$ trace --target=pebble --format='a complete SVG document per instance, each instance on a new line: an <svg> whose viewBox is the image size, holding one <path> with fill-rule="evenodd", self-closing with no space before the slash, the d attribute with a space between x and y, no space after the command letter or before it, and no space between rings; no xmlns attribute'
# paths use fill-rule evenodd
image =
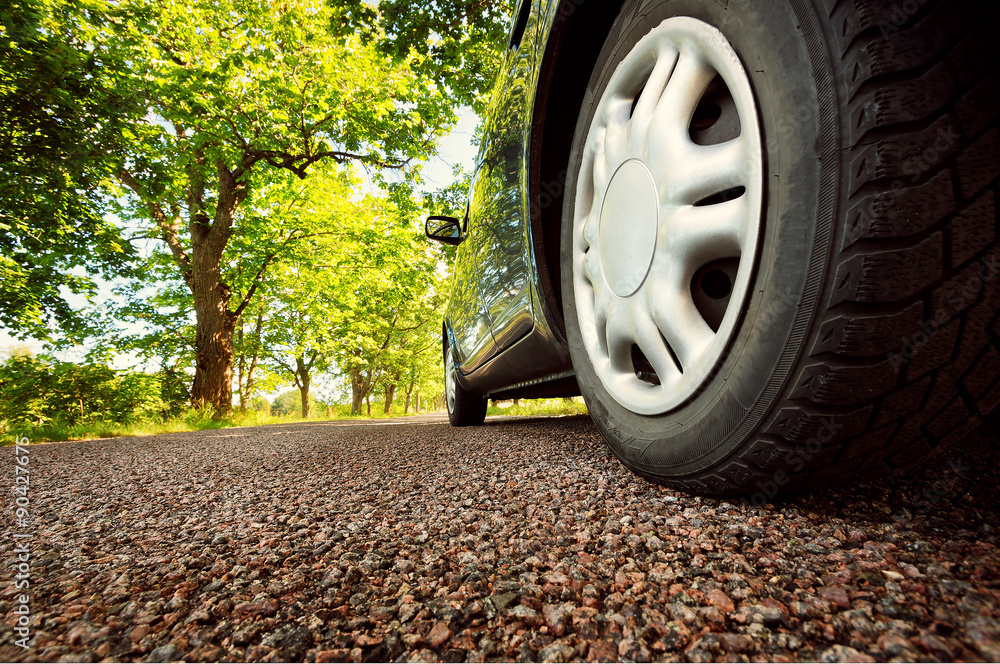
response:
<svg viewBox="0 0 1000 664"><path fill-rule="evenodd" d="M953 450L940 463L870 484L800 496L763 506L693 496L654 485L631 474L613 458L587 418L495 419L478 429L452 429L438 416L400 424L317 423L32 447L31 648L19 649L12 627L17 596L10 583L0 589L0 660L25 661L617 661L843 661L1000 659L1000 544L997 540L1000 447L985 431L974 446ZM942 487L939 479L949 460L971 470ZM8 547L2 569L12 570L15 562ZM13 525L8 519L3 535L10 542Z"/></svg>

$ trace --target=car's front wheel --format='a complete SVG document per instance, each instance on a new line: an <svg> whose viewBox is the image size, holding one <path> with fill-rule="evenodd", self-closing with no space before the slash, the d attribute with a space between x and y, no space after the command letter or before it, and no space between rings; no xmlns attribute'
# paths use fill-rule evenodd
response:
<svg viewBox="0 0 1000 664"><path fill-rule="evenodd" d="M750 494L765 500L784 490L815 487L905 466L953 442L1000 402L998 355L990 330L998 308L995 192L998 172L997 97L986 34L970 19L971 3L930 3L916 14L893 18L894 3L860 0L836 4L791 0L769 3L721 3L714 0L627 0L596 65L574 137L562 234L562 288L567 332L577 377L591 413L614 453L631 469L649 478L703 493Z"/></svg>

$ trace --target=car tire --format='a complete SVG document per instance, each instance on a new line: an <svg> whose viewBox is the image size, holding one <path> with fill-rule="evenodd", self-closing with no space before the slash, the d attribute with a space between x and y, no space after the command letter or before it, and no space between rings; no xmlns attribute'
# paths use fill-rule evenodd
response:
<svg viewBox="0 0 1000 664"><path fill-rule="evenodd" d="M784 492L817 488L905 469L949 448L1000 403L1000 355L997 351L1000 256L996 241L1000 90L987 24L972 1L901 3L886 1L724 3L713 0L626 0L597 62L581 109L571 150L561 240L561 279L567 335L577 379L594 420L615 455L634 472L656 482L706 495L743 495L758 504ZM740 212L704 216L705 209L741 200ZM742 144L713 172L708 156L726 154L731 140ZM708 75L697 67L713 67L716 75L700 99L692 97ZM656 67L676 50L675 69ZM689 109L692 120L682 141L678 137ZM704 138L720 124L720 143ZM733 175L732 163L742 164L742 179ZM645 124L650 106L659 123Z"/></svg>
<svg viewBox="0 0 1000 664"><path fill-rule="evenodd" d="M454 351L450 342L446 344L444 355L446 404L450 423L455 427L478 426L483 424L487 413L488 401L486 397L468 391L461 384L458 378L458 370L454 355Z"/></svg>

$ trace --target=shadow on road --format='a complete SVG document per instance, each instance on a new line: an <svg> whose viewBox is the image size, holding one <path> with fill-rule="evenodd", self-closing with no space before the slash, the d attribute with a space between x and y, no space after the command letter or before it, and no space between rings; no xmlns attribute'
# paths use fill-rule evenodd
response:
<svg viewBox="0 0 1000 664"><path fill-rule="evenodd" d="M938 539L948 539L950 534L965 540L976 534L991 535L1000 527L997 510L1000 505L1000 440L993 425L985 425L933 460L901 473L881 479L853 484L843 488L822 490L774 502L777 507L807 509L828 518L847 518L862 524L866 518L873 526L882 526L886 540L891 542L899 531L914 531Z"/></svg>

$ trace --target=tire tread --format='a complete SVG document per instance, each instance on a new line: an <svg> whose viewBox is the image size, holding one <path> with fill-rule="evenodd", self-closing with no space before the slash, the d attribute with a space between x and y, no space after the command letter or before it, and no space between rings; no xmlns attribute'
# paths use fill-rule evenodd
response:
<svg viewBox="0 0 1000 664"><path fill-rule="evenodd" d="M882 0L839 0L827 9L839 94L846 112L841 130L844 177L841 203L844 217L828 288L829 297L786 397L775 406L752 444L721 464L721 473L752 492L786 471L795 454L810 454L807 474L782 477L781 490L804 490L906 469L944 451L979 425L981 416L1000 407L1000 298L997 235L997 182L1000 175L1000 133L997 128L1000 93L988 30L970 19L978 7L970 0L920 3L914 15L900 19L898 3ZM831 406L846 412L822 419Z"/></svg>

